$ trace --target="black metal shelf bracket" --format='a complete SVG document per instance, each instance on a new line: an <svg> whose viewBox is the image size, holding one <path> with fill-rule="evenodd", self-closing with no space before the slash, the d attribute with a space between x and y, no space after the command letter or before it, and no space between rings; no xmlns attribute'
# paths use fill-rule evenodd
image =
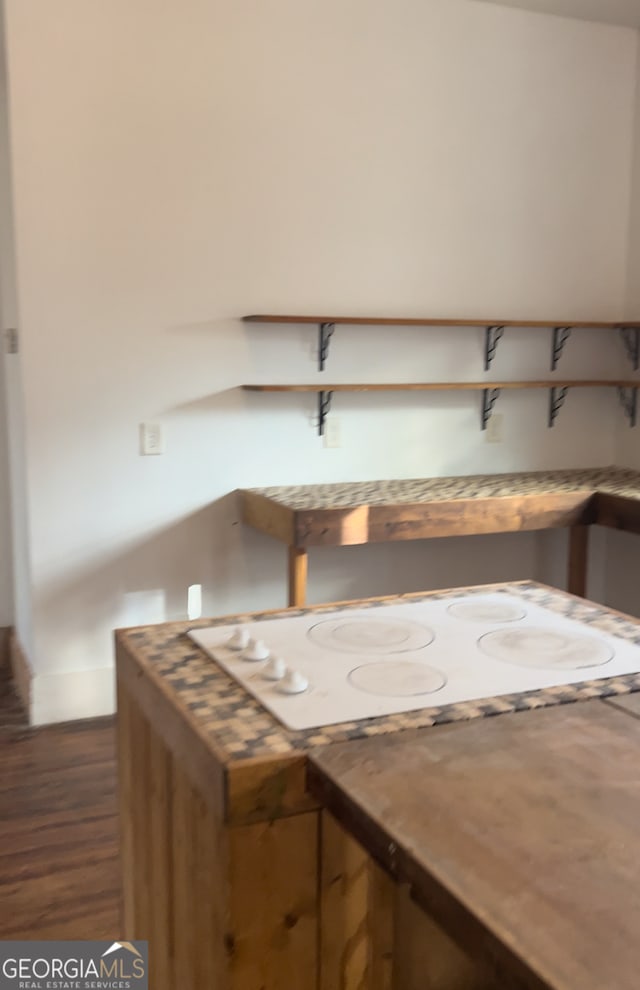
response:
<svg viewBox="0 0 640 990"><path fill-rule="evenodd" d="M487 424L492 412L494 406L500 394L501 390L498 388L488 388L483 390L483 395L481 421L481 428L483 431L487 429Z"/></svg>
<svg viewBox="0 0 640 990"><path fill-rule="evenodd" d="M568 340L571 335L571 327L555 327L552 332L551 368L552 372L556 370L560 357Z"/></svg>
<svg viewBox="0 0 640 990"><path fill-rule="evenodd" d="M505 327L498 325L496 326L487 326L485 332L485 361L484 370L488 371L492 363L496 353L498 344L504 333Z"/></svg>
<svg viewBox="0 0 640 990"><path fill-rule="evenodd" d="M320 391L318 394L318 436L324 436L326 418L330 410L333 396L333 391Z"/></svg>
<svg viewBox="0 0 640 990"><path fill-rule="evenodd" d="M330 341L335 331L335 324L331 323L321 323L319 326L318 351L318 367L320 371L325 370L326 361L329 353Z"/></svg>
<svg viewBox="0 0 640 990"><path fill-rule="evenodd" d="M550 389L549 398L549 410L548 427L552 428L560 410L564 404L568 390L568 386L555 386Z"/></svg>
<svg viewBox="0 0 640 990"><path fill-rule="evenodd" d="M617 390L620 403L629 422L630 427L634 428L637 424L638 402L638 387L618 387Z"/></svg>
<svg viewBox="0 0 640 990"><path fill-rule="evenodd" d="M623 340L627 354L634 370L639 370L640 364L640 327L620 327L619 332Z"/></svg>

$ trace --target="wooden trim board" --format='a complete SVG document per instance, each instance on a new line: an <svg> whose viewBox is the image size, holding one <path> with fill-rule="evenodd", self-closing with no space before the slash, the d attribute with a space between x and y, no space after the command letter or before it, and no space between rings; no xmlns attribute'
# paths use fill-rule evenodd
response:
<svg viewBox="0 0 640 990"><path fill-rule="evenodd" d="M0 669L6 668L10 668L10 639L12 628L7 626L8 627L0 627Z"/></svg>
<svg viewBox="0 0 640 990"><path fill-rule="evenodd" d="M31 684L33 676L32 670L27 657L17 637L16 632L12 629L9 636L9 651L11 671L16 692L26 712L30 715L31 711Z"/></svg>
<svg viewBox="0 0 640 990"><path fill-rule="evenodd" d="M589 491L543 495L519 495L477 499L457 499L390 506L366 506L338 509L302 510L295 513L295 546L340 546L457 536L504 533L586 525L594 520L593 496Z"/></svg>
<svg viewBox="0 0 640 990"><path fill-rule="evenodd" d="M242 522L298 548L313 546L345 546L461 535L471 535L543 529L590 524L597 521L596 495L590 490L540 495L521 495L460 499L444 499L427 502L294 510L249 490L239 490L240 508Z"/></svg>

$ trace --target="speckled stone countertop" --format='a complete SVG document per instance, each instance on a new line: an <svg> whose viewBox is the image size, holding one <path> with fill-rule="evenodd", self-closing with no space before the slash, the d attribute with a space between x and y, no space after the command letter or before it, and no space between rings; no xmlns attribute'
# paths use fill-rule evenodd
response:
<svg viewBox="0 0 640 990"><path fill-rule="evenodd" d="M535 495L579 491L597 491L640 499L640 471L617 467L598 468L416 479L341 483L245 489L249 493L262 496L295 511L396 504L521 495Z"/></svg>
<svg viewBox="0 0 640 990"><path fill-rule="evenodd" d="M290 731L280 723L188 637L188 630L236 622L245 624L266 619L367 607L377 609L403 601L418 601L499 591L518 596L591 627L640 644L640 623L607 609L533 582L516 582L504 584L459 589L326 606L198 620L194 622L175 622L117 631L118 642L145 674L161 681L177 708L189 713L201 733L229 763L252 758L275 758L303 753L311 748L336 742L504 713L630 693L640 690L640 674L588 681L575 685L560 686L524 694L515 694L439 707L435 706L415 711L302 731Z"/></svg>

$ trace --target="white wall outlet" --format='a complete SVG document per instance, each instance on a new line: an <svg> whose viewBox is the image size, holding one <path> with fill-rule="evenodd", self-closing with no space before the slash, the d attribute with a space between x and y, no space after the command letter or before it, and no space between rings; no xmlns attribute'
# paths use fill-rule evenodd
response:
<svg viewBox="0 0 640 990"><path fill-rule="evenodd" d="M499 413L494 413L488 419L486 431L486 443L503 443L503 414Z"/></svg>
<svg viewBox="0 0 640 990"><path fill-rule="evenodd" d="M328 417L325 421L323 439L325 448L338 448L341 446L340 439L340 420L336 417Z"/></svg>
<svg viewBox="0 0 640 990"><path fill-rule="evenodd" d="M199 619L202 615L202 584L195 584L188 587L187 596L187 619L192 620Z"/></svg>
<svg viewBox="0 0 640 990"><path fill-rule="evenodd" d="M164 454L165 451L162 425L158 423L142 423L140 426L140 454L145 456L148 455L157 455Z"/></svg>

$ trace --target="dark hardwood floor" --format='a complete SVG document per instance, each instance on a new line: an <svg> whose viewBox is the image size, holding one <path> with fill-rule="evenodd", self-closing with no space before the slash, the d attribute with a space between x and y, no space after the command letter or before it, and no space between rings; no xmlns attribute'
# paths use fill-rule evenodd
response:
<svg viewBox="0 0 640 990"><path fill-rule="evenodd" d="M114 718L29 730L5 676L0 677L0 939L113 939L127 936L119 929L119 879L116 796L115 737Z"/></svg>

